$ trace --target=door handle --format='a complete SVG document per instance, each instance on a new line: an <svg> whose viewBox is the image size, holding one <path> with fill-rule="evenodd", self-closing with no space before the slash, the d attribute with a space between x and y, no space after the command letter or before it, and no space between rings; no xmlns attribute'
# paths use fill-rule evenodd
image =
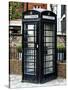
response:
<svg viewBox="0 0 68 90"><path fill-rule="evenodd" d="M39 49L37 48L39 47L37 43L35 43L35 48Z"/></svg>
<svg viewBox="0 0 68 90"><path fill-rule="evenodd" d="M38 48L38 43L36 47Z"/></svg>

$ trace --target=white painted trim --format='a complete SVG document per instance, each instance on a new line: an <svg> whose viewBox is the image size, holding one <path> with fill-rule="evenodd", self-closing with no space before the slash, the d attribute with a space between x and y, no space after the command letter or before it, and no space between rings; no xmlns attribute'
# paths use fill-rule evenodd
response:
<svg viewBox="0 0 68 90"><path fill-rule="evenodd" d="M11 20L10 22L10 26L22 26L22 19L18 20Z"/></svg>
<svg viewBox="0 0 68 90"><path fill-rule="evenodd" d="M42 18L46 19L55 20L55 17L51 16L49 16L43 15Z"/></svg>
<svg viewBox="0 0 68 90"><path fill-rule="evenodd" d="M19 20L11 20L9 25L12 26L21 26L21 34L22 32L22 19L17 19Z"/></svg>
<svg viewBox="0 0 68 90"><path fill-rule="evenodd" d="M67 16L64 14L63 15L61 18L61 21Z"/></svg>
<svg viewBox="0 0 68 90"><path fill-rule="evenodd" d="M25 19L29 19L30 17L30 19L33 18L38 18L38 15L25 15L24 17Z"/></svg>

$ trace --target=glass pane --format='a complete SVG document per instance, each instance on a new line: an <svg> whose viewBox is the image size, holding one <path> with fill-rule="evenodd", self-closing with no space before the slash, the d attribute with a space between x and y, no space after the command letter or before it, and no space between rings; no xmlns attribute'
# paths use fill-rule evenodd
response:
<svg viewBox="0 0 68 90"><path fill-rule="evenodd" d="M26 43L26 46L30 48L30 47L34 47L34 43Z"/></svg>
<svg viewBox="0 0 68 90"><path fill-rule="evenodd" d="M25 54L24 59L26 61L30 61L31 59L31 62L34 61L34 56L27 56L29 55L26 56Z"/></svg>
<svg viewBox="0 0 68 90"><path fill-rule="evenodd" d="M26 50L26 48L24 53L27 55L34 55L34 50Z"/></svg>
<svg viewBox="0 0 68 90"><path fill-rule="evenodd" d="M46 37L44 40L44 42L52 42L54 37ZM45 41L45 39L46 39L46 40Z"/></svg>
<svg viewBox="0 0 68 90"><path fill-rule="evenodd" d="M44 24L44 30L50 30L50 24Z"/></svg>
<svg viewBox="0 0 68 90"><path fill-rule="evenodd" d="M54 24L52 25L51 26L52 30L55 30L55 24Z"/></svg>
<svg viewBox="0 0 68 90"><path fill-rule="evenodd" d="M53 60L53 55L49 55L51 56L46 56L46 61Z"/></svg>
<svg viewBox="0 0 68 90"><path fill-rule="evenodd" d="M45 36L54 36L54 32L52 31L47 31L43 32L46 33Z"/></svg>
<svg viewBox="0 0 68 90"><path fill-rule="evenodd" d="M47 54L53 54L53 49L48 49L47 52Z"/></svg>
<svg viewBox="0 0 68 90"><path fill-rule="evenodd" d="M52 55L48 56L44 55L44 61L52 61L53 60L53 56L55 55Z"/></svg>
<svg viewBox="0 0 68 90"><path fill-rule="evenodd" d="M28 42L34 42L34 37L28 37Z"/></svg>
<svg viewBox="0 0 68 90"><path fill-rule="evenodd" d="M45 62L45 67L49 67L53 66L53 61L49 61L51 62Z"/></svg>
<svg viewBox="0 0 68 90"><path fill-rule="evenodd" d="M55 24L44 24L44 30L55 30Z"/></svg>
<svg viewBox="0 0 68 90"><path fill-rule="evenodd" d="M35 75L36 74L34 70L34 67L33 69L29 68L25 68L24 73L25 74L31 75Z"/></svg>
<svg viewBox="0 0 68 90"><path fill-rule="evenodd" d="M34 55L34 50L27 50L25 53L25 55Z"/></svg>
<svg viewBox="0 0 68 90"><path fill-rule="evenodd" d="M27 48L34 48L34 43L24 43L24 47Z"/></svg>
<svg viewBox="0 0 68 90"><path fill-rule="evenodd" d="M46 74L53 73L53 67L49 68L46 68Z"/></svg>
<svg viewBox="0 0 68 90"><path fill-rule="evenodd" d="M53 48L54 47L54 43L46 43L47 48ZM45 47L45 42L44 45Z"/></svg>
<svg viewBox="0 0 68 90"><path fill-rule="evenodd" d="M24 66L28 68L34 68L34 63L25 63Z"/></svg>
<svg viewBox="0 0 68 90"><path fill-rule="evenodd" d="M34 55L35 54L36 56L36 50L28 50L30 49L26 50L25 48L25 52L24 55Z"/></svg>
<svg viewBox="0 0 68 90"><path fill-rule="evenodd" d="M28 30L34 30L34 25L28 25Z"/></svg>
<svg viewBox="0 0 68 90"><path fill-rule="evenodd" d="M28 31L28 36L34 36L34 31Z"/></svg>

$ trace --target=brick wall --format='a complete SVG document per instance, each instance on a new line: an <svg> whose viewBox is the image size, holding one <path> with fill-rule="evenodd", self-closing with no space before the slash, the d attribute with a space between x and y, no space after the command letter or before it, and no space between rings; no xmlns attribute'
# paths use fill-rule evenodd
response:
<svg viewBox="0 0 68 90"><path fill-rule="evenodd" d="M22 61L21 61L14 59L15 60L10 60L10 74L22 74Z"/></svg>
<svg viewBox="0 0 68 90"><path fill-rule="evenodd" d="M57 65L57 73L58 77L61 77L66 78L66 63L62 63L58 62Z"/></svg>
<svg viewBox="0 0 68 90"><path fill-rule="evenodd" d="M24 3L24 11L28 10L27 9L27 7L29 11L30 10L34 8L40 8L47 9L47 4L34 3L28 3L28 8L27 5L27 3Z"/></svg>

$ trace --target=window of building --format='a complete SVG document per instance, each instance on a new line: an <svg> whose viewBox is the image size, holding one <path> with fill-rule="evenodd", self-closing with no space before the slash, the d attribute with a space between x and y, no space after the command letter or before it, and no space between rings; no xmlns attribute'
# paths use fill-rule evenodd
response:
<svg viewBox="0 0 68 90"><path fill-rule="evenodd" d="M19 26L10 26L9 29L9 33L12 34L20 34L21 32L21 27Z"/></svg>

